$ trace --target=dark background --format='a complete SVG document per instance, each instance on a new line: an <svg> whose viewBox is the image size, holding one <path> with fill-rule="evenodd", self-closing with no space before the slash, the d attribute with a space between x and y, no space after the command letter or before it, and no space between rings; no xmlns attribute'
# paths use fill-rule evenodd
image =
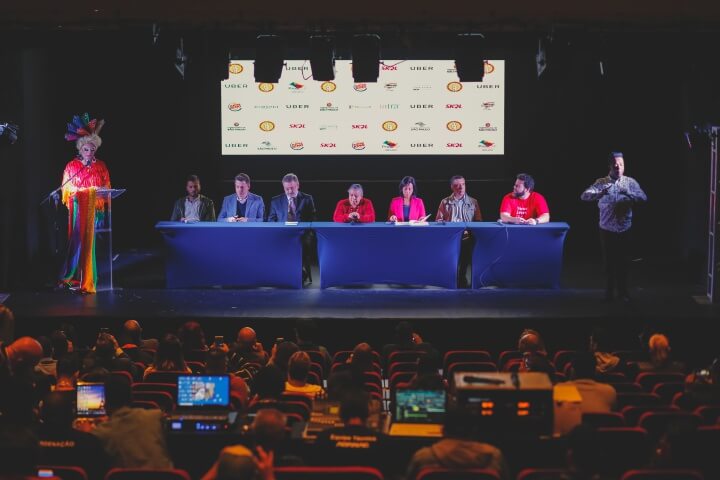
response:
<svg viewBox="0 0 720 480"><path fill-rule="evenodd" d="M183 194L186 175L194 172L202 178L203 193L213 198L219 212L222 197L233 192L232 177L241 170L251 175L253 191L266 199L281 192L280 178L291 170L301 178L301 189L315 196L320 220L330 220L334 206L352 182L362 182L381 219L390 198L397 194L397 183L403 175L414 175L428 211L434 212L440 199L449 193L447 181L455 173L466 176L469 194L478 198L486 220L496 220L501 196L510 191L515 174L523 170L536 176L537 190L548 198L553 220L570 223L566 254L568 260L598 258L597 206L578 200L583 188L607 173L606 158L611 149L625 152L626 173L638 180L650 198L647 205L636 207L634 257L681 266L666 273L689 282L701 282L705 264L709 151L706 139L696 134L691 151L683 134L704 121L718 121L720 72L717 55L718 33L681 30L597 31L581 28L554 31L548 71L538 80L534 57L540 32L488 32L486 58L507 60L506 152L505 156L411 157L221 157L219 85L230 50L236 58L254 58L253 35L195 29L164 31L154 47L149 26L97 31L0 31L0 121L13 120L21 125L21 140L13 146L0 145L0 164L4 173L0 190L0 288L27 288L46 282L55 244L47 210L38 206L47 193L58 186L64 166L77 151L63 139L64 126L74 114L85 112L107 121L98 157L108 163L113 185L128 190L114 205L115 250L122 251L161 248L161 238L152 228L158 220L169 218L174 200ZM452 33L381 31L384 58L453 58ZM190 61L184 81L173 68L174 51L182 35ZM287 34L288 58L305 58L308 34ZM347 59L350 36L338 34L338 53ZM603 61L605 75L600 74L599 61Z"/></svg>

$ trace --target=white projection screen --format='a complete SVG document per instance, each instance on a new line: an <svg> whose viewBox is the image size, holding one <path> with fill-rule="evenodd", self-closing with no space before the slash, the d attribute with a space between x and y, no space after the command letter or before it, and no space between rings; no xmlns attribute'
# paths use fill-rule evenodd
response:
<svg viewBox="0 0 720 480"><path fill-rule="evenodd" d="M504 153L504 136L505 60L488 60L485 65L486 74L483 82L459 83L453 60L383 60L378 83L354 83L350 60L337 60L335 81L329 82L314 81L311 77L310 62L287 60L278 84L254 83L253 60L231 60L229 78L221 83L222 155L500 155Z"/></svg>

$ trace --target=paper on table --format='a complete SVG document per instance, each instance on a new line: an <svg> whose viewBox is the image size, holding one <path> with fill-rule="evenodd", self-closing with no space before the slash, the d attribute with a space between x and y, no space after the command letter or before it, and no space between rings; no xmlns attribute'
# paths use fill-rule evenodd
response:
<svg viewBox="0 0 720 480"><path fill-rule="evenodd" d="M298 224L298 222L296 221L286 221L284 224L287 226L297 226Z"/></svg>

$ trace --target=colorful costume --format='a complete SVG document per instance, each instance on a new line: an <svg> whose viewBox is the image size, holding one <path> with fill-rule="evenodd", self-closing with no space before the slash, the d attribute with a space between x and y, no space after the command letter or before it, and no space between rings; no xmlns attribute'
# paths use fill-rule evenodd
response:
<svg viewBox="0 0 720 480"><path fill-rule="evenodd" d="M105 201L97 196L97 188L110 188L110 177L105 163L99 160L94 160L86 166L82 161L76 158L67 163L63 174L62 201L69 211L68 220L68 252L61 276L61 282L70 286L78 284L82 291L95 294L97 274L95 251L95 225L104 225ZM78 150L86 143L93 143L97 149L102 141L97 136L104 122L90 121L87 112L83 117L75 116L72 124L68 124L67 140L77 140Z"/></svg>

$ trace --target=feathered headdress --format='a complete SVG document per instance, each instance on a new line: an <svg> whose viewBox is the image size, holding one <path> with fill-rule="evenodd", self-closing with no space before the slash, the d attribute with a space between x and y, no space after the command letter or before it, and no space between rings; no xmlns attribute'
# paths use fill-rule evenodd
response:
<svg viewBox="0 0 720 480"><path fill-rule="evenodd" d="M102 141L99 134L104 124L104 120L91 119L87 112L82 115L77 115L73 116L72 122L67 124L67 132L64 137L68 141L75 141L78 150L86 143L93 143L97 149L101 145Z"/></svg>

